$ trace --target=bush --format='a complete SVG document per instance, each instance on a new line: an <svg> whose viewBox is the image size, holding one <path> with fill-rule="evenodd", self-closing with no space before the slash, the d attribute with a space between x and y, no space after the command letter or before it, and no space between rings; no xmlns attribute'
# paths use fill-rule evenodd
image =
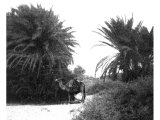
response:
<svg viewBox="0 0 160 120"><path fill-rule="evenodd" d="M7 103L13 103L11 102L22 103L41 103L45 102L46 103L54 101L58 101L55 96L55 92L56 84L53 84L55 78L61 77L62 72L65 80L69 80L72 75L71 71L66 67L73 62L73 57L72 55L75 50L71 50L78 44L73 38L72 31L71 32L72 27L64 27L63 22L60 21L58 15L55 15L52 9L46 10L40 5L35 6L31 5L30 6L26 5L21 5L16 8L12 8L11 11L6 13L7 24L6 28L7 28L7 62ZM62 98L67 98L68 101L68 94L63 94Z"/></svg>
<svg viewBox="0 0 160 120"><path fill-rule="evenodd" d="M113 104L112 100L108 96L107 94L101 94L103 95L94 97L92 101L85 104L84 107L84 111L83 111L75 118L73 119L76 120L117 120L117 119L119 116L120 115L118 111L116 111L115 107L112 107L116 104Z"/></svg>
<svg viewBox="0 0 160 120"><path fill-rule="evenodd" d="M85 104L84 107L84 111L81 112L74 120L122 120L153 120L153 78L151 77L146 77L144 78L138 78L135 82L129 83L123 83L111 82L107 85L111 84L110 85L112 84L112 89L105 89L97 94L91 102Z"/></svg>
<svg viewBox="0 0 160 120"><path fill-rule="evenodd" d="M116 82L112 81L108 81L104 83L105 82L100 81L100 82L95 83L92 85L87 88L89 89L86 89L86 93L89 95L95 94L100 92L101 91L105 90L109 90L116 87L122 87L123 85L122 86L123 83L119 81Z"/></svg>
<svg viewBox="0 0 160 120"><path fill-rule="evenodd" d="M92 86L93 87L95 85L100 83L102 83L101 79L98 78L90 77L90 76L84 76L83 82L85 84L85 87L86 87L86 94L91 94L89 92L92 92L92 90L90 90ZM90 91L88 92L88 91ZM92 93L91 93L92 94Z"/></svg>

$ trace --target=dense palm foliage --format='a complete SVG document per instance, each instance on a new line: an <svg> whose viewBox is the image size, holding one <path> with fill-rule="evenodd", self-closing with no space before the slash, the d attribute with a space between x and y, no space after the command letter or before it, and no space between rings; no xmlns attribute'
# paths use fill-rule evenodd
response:
<svg viewBox="0 0 160 120"><path fill-rule="evenodd" d="M146 27L142 26L142 22L140 22L134 29L133 24L134 21L132 16L132 18L128 20L121 18L117 17L116 19L111 19L110 22L105 21L106 27L102 26L97 33L104 37L107 41L100 41L101 43L109 46L119 51L119 52L115 54L112 56L107 56L101 59L97 65L96 67L96 71L101 68L103 72L101 77L105 78L109 73L110 78L111 77L115 80L118 76L120 73L122 76L122 80L125 81L129 81L136 78L137 77L143 75L143 76L148 75L153 73L153 27L150 32Z"/></svg>
<svg viewBox="0 0 160 120"><path fill-rule="evenodd" d="M55 15L52 9L46 10L39 5L37 7L24 5L20 5L17 9L13 8L7 14L7 95L12 97L16 95L21 97L18 98L23 99L24 96L26 100L30 93L30 95L35 96L39 100L38 96L45 98L47 98L42 96L47 94L54 93L55 84L53 79L60 76L63 77L71 75L71 73L68 69L68 65L72 63L73 59L72 55L74 52L73 48L78 44L74 39L73 32L71 27L64 27L63 22L59 21L58 15ZM30 96L30 100L32 97Z"/></svg>
<svg viewBox="0 0 160 120"><path fill-rule="evenodd" d="M47 67L51 69L50 70L57 64L59 64L59 67L66 66L70 64L73 60L72 56L72 52L74 52L72 48L73 47L77 44L73 39L72 32L70 32L71 28L71 27L64 28L63 26L63 22L59 22L58 16L54 15L53 11L51 10L49 11L44 9L39 5L37 5L37 8L31 5L31 7L24 5L18 7L18 9L12 9L11 12L7 13L7 67L9 68L13 68L19 66L21 66L22 70L27 67L29 71L33 71L37 70L37 75L43 67Z"/></svg>

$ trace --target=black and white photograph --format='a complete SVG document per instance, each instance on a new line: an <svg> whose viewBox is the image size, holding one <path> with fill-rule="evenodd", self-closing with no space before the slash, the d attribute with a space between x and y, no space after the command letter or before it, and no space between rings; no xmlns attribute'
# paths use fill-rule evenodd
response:
<svg viewBox="0 0 160 120"><path fill-rule="evenodd" d="M153 1L137 0L48 0L8 0L5 9L5 13L6 23L4 24L7 29L3 31L7 34L3 40L4 42L6 38L6 45L2 45L6 50L4 60L6 74L4 79L5 83L2 84L6 91L4 95L5 99L6 120L149 120L158 119L154 117L154 65L154 43L156 27L154 21L155 17Z"/></svg>

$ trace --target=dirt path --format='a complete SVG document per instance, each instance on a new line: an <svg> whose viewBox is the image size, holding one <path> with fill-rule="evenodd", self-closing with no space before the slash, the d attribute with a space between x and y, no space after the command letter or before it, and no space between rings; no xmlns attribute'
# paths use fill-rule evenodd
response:
<svg viewBox="0 0 160 120"><path fill-rule="evenodd" d="M83 104L79 103L80 104L71 104L55 105L44 105L40 106L32 105L13 105L7 106L7 120L70 120L75 116L73 115L78 114L77 109L83 109ZM91 96L87 96L86 102L90 100L91 100Z"/></svg>

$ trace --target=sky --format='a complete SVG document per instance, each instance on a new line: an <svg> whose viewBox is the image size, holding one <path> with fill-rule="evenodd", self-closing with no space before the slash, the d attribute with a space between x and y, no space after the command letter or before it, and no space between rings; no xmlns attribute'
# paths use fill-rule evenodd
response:
<svg viewBox="0 0 160 120"><path fill-rule="evenodd" d="M31 4L35 6L40 3L45 9L50 9L52 6L52 10L56 13L54 14L59 15L60 22L61 21L65 21L63 26L69 27L73 27L72 31L76 31L76 32L72 34L76 37L75 38L80 45L75 48L75 52L76 52L73 56L74 62L75 63L69 66L71 70L78 65L82 66L86 71L85 75L94 76L96 65L99 61L102 58L108 55L112 55L117 52L117 51L112 48L108 46L103 46L93 47L93 46L101 43L98 41L106 41L103 37L92 31L94 31L98 32L98 28L100 28L100 26L105 26L104 22L110 20L110 18L116 18L116 16L131 18L133 13L135 25L139 23L137 22L143 21L143 25L145 26L150 30L153 25L153 12L150 8L150 7L153 2L151 1L146 1L140 0L136 0L132 1L128 0L36 0L11 0L13 1L8 1L6 10L9 11L12 7L15 8L21 4L25 4L29 5ZM101 72L100 70L97 74L97 76L100 76Z"/></svg>

